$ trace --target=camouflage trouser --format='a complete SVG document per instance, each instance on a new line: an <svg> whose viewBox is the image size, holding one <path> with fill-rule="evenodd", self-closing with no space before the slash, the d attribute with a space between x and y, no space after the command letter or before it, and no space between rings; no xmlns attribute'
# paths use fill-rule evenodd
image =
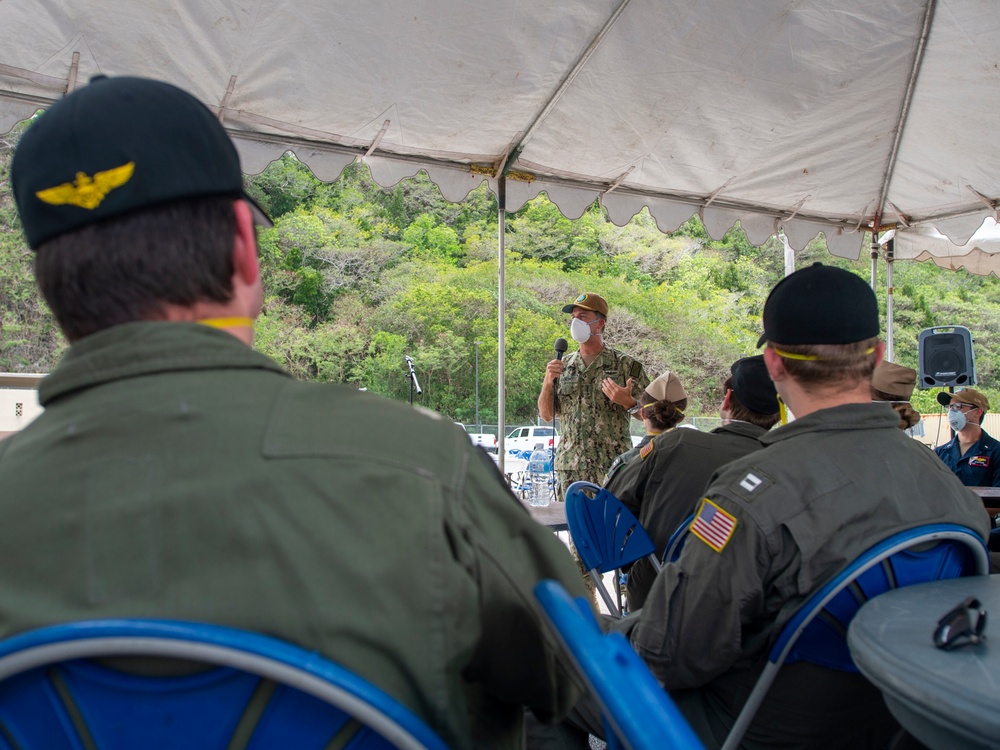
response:
<svg viewBox="0 0 1000 750"><path fill-rule="evenodd" d="M578 470L555 470L556 482L556 492L557 500L561 502L565 500L566 489L575 481L588 481L598 485L602 483L604 474L602 470L599 474L593 470L589 474L585 468ZM592 603L597 609L597 601L595 585L581 560L574 544L570 538L570 548L584 579Z"/></svg>

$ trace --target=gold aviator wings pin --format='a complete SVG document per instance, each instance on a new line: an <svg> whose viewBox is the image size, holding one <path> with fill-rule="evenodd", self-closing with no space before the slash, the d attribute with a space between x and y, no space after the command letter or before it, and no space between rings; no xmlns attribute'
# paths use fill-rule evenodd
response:
<svg viewBox="0 0 1000 750"><path fill-rule="evenodd" d="M69 182L36 192L36 196L45 203L52 205L61 205L68 204L91 210L97 208L108 193L124 184L132 177L135 167L134 162L129 162L118 167L95 173L93 178L82 172L77 172L75 182Z"/></svg>

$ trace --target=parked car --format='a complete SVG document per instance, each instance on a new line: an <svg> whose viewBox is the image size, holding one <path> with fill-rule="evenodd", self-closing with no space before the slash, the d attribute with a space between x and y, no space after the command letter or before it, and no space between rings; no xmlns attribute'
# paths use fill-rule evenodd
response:
<svg viewBox="0 0 1000 750"><path fill-rule="evenodd" d="M505 451L532 451L538 443L547 449L558 446L559 437L553 426L528 426L516 428L507 435L504 443Z"/></svg>
<svg viewBox="0 0 1000 750"><path fill-rule="evenodd" d="M497 453L498 449L497 440L497 436L490 433L475 433L469 432L467 428L463 423L456 422L454 423L466 431L474 445L482 447L489 453Z"/></svg>

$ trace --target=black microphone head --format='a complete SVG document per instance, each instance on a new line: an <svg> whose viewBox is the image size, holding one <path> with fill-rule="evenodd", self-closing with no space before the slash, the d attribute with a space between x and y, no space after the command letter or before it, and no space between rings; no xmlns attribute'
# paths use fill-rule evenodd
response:
<svg viewBox="0 0 1000 750"><path fill-rule="evenodd" d="M554 344L554 348L556 352L556 358L561 359L563 355L568 349L568 344L565 338L557 338Z"/></svg>
<svg viewBox="0 0 1000 750"><path fill-rule="evenodd" d="M942 391L937 394L936 399L940 405L944 406L948 406L950 404L952 397L950 393Z"/></svg>

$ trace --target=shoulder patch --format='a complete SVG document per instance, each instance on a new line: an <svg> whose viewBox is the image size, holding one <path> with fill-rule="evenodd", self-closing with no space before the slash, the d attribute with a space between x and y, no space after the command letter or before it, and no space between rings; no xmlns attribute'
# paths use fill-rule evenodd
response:
<svg viewBox="0 0 1000 750"><path fill-rule="evenodd" d="M653 451L655 439L651 439L648 443L641 448L639 452L640 459L643 460Z"/></svg>
<svg viewBox="0 0 1000 750"><path fill-rule="evenodd" d="M690 527L691 532L716 552L721 552L731 538L738 524L737 519L725 511L706 497L703 501Z"/></svg>
<svg viewBox="0 0 1000 750"><path fill-rule="evenodd" d="M752 501L757 496L773 484L773 480L765 473L755 467L750 467L731 487L732 491L748 501Z"/></svg>

